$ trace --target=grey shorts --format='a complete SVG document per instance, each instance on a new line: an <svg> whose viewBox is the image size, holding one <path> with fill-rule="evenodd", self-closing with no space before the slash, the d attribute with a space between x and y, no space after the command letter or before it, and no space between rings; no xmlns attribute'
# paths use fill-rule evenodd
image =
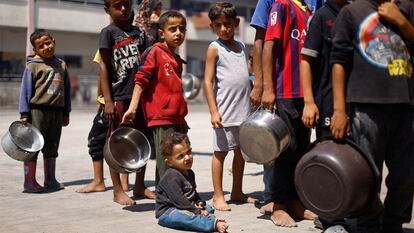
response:
<svg viewBox="0 0 414 233"><path fill-rule="evenodd" d="M213 143L213 147L214 151L230 151L239 148L239 126L234 126L230 127L226 127L215 129L214 128Z"/></svg>

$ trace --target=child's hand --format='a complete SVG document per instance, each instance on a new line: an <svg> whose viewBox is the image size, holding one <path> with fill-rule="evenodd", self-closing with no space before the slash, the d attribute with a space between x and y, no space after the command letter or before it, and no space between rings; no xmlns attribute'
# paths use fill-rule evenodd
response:
<svg viewBox="0 0 414 233"><path fill-rule="evenodd" d="M112 101L107 101L109 102L105 102L105 108L104 110L106 119L110 121L114 120L115 118L115 109L114 102Z"/></svg>
<svg viewBox="0 0 414 233"><path fill-rule="evenodd" d="M25 125L27 125L28 121L28 117L24 117L19 120Z"/></svg>
<svg viewBox="0 0 414 233"><path fill-rule="evenodd" d="M261 101L263 107L267 109L274 109L276 108L275 104L276 100L276 96L274 92L274 90L264 89Z"/></svg>
<svg viewBox="0 0 414 233"><path fill-rule="evenodd" d="M378 12L379 16L383 18L390 23L395 25L397 26L401 25L404 20L406 20L404 16L401 12L397 5L395 4L395 0L391 0L390 2L386 2L381 4L378 8Z"/></svg>
<svg viewBox="0 0 414 233"><path fill-rule="evenodd" d="M122 118L121 124L127 124L131 122L134 122L135 117L136 113L136 112L130 109L128 109L124 114Z"/></svg>
<svg viewBox="0 0 414 233"><path fill-rule="evenodd" d="M209 212L205 210L201 210L200 213L200 215L204 216L208 216L209 214Z"/></svg>
<svg viewBox="0 0 414 233"><path fill-rule="evenodd" d="M349 131L348 126L348 117L346 113L341 111L334 111L331 121L331 126L330 126L332 137L333 135L334 139L341 140L345 139L346 136Z"/></svg>
<svg viewBox="0 0 414 233"><path fill-rule="evenodd" d="M257 87L253 86L253 88L250 95L250 100L253 106L255 107L259 107L261 103L262 94L263 90Z"/></svg>
<svg viewBox="0 0 414 233"><path fill-rule="evenodd" d="M308 128L313 128L319 121L319 112L318 108L314 102L312 103L305 104L302 117L302 121L304 125Z"/></svg>
<svg viewBox="0 0 414 233"><path fill-rule="evenodd" d="M221 128L223 127L221 123L222 120L220 114L217 112L215 112L211 114L211 123L213 128Z"/></svg>
<svg viewBox="0 0 414 233"><path fill-rule="evenodd" d="M70 120L69 116L65 116L64 115L63 120L62 126L64 127L69 125L70 121Z"/></svg>

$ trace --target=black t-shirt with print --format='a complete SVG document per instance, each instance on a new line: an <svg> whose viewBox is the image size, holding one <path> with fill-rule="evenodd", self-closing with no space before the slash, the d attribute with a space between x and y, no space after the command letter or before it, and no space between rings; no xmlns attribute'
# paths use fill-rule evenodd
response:
<svg viewBox="0 0 414 233"><path fill-rule="evenodd" d="M313 58L312 61L312 87L316 105L317 105L321 116L320 124L322 126L329 126L331 117L333 112L333 106L331 74L330 55L332 44L331 29L338 14L340 9L340 7L334 3L334 0L327 0L323 7L316 11L310 20L305 41L301 51L301 55L306 55Z"/></svg>
<svg viewBox="0 0 414 233"><path fill-rule="evenodd" d="M414 49L414 41L409 41L404 37L399 29L384 20L378 16L377 12L379 4L373 0L358 0L344 7L339 14L333 28L333 46L331 56L331 64L339 63L344 65L348 72L350 72L347 82L347 92L346 94L348 103L376 103L380 104L409 103L414 104L414 84L412 80L413 69L412 62L412 56ZM408 0L395 0L401 11L410 22L414 25L414 6L412 2Z"/></svg>
<svg viewBox="0 0 414 233"><path fill-rule="evenodd" d="M139 27L132 26L129 31L125 31L113 23L102 29L100 36L99 49L106 49L110 50L111 55L111 66L109 72L109 77L111 84L111 90L114 100L122 100L131 98L134 85L134 79L140 60L140 54L144 52L147 46L147 37L144 30L137 28Z"/></svg>

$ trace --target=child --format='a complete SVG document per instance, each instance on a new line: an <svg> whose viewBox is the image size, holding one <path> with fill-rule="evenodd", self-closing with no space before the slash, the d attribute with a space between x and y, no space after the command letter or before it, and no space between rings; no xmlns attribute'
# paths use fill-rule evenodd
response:
<svg viewBox="0 0 414 233"><path fill-rule="evenodd" d="M31 34L30 39L35 55L27 57L27 65L22 78L19 106L19 110L21 115L21 121L25 124L29 122L41 132L44 138L45 145L42 149L44 160L44 172L45 178L43 187L36 182L36 171L37 155L30 160L24 162L24 170L25 174L24 183L24 192L31 193L36 193L43 192L45 188L51 190L59 190L64 188L63 184L59 183L55 178L56 162L62 127L69 125L69 114L71 110L70 81L65 62L55 57L55 41L51 35L46 30L38 29Z"/></svg>
<svg viewBox="0 0 414 233"><path fill-rule="evenodd" d="M184 41L186 30L186 20L184 16L176 11L167 11L160 16L159 21L160 28L157 30L163 42L156 43L151 47L146 50L142 57L143 62L135 77L135 85L130 106L124 115L122 121L127 122L134 118L138 109L138 104L141 98L145 118L149 127L153 134L156 162L156 184L164 174L167 167L164 163L160 149L160 141L173 132L187 133L188 129L185 119L188 111L186 103L184 99L181 81L182 65L184 61L174 52Z"/></svg>
<svg viewBox="0 0 414 233"><path fill-rule="evenodd" d="M273 210L271 218L274 224L278 226L289 227L297 226L294 219L314 219L315 215L304 208L298 197L294 184L294 172L296 165L308 147L310 140L310 130L305 127L301 121L301 117L304 106L302 88L299 75L299 68L300 58L299 53L305 39L306 33L306 25L310 12L304 2L289 0L277 0L272 5L270 10L263 51L263 90L262 103L265 108L272 109L277 107L278 114L285 122L289 129L291 137L291 141L288 149L280 154L274 163L273 178Z"/></svg>
<svg viewBox="0 0 414 233"><path fill-rule="evenodd" d="M244 166L245 162L241 154L238 139L238 132L240 124L245 120L250 112L250 104L249 95L251 91L247 61L244 44L234 39L235 28L238 26L239 22L235 8L231 3L225 2L218 2L209 10L210 25L211 29L217 34L218 39L210 44L207 51L206 60L204 89L209 108L211 115L211 123L214 129L214 153L212 161L212 173L214 190L213 205L215 209L229 212L230 208L226 202L224 197L222 185L223 167L224 160L229 151L233 150L234 156L232 168L233 172L233 184L231 196L231 200L249 203L254 203L256 200L246 195L242 192L242 185Z"/></svg>
<svg viewBox="0 0 414 233"><path fill-rule="evenodd" d="M347 4L347 0L327 0L323 7L315 12L309 24L305 41L301 51L300 75L302 83L304 98L304 107L302 117L302 121L305 126L309 128L316 127L316 137L319 138L331 135L329 127L332 114L332 97L331 74L331 69L329 59L332 39L331 34L331 29L338 13L343 6ZM328 221L320 219L325 232L335 232L334 229L338 232L346 232L346 225L344 220Z"/></svg>
<svg viewBox="0 0 414 233"><path fill-rule="evenodd" d="M101 68L101 87L105 102L105 115L109 122L109 128L107 137L109 137L110 133L118 127L123 114L128 107L131 99L133 88L133 81L140 59L140 53L145 50L147 41L145 31L131 25L131 16L132 12L130 0L105 0L105 12L111 16L113 23L102 29L100 36L100 52L102 60L104 64ZM119 173L110 168L111 177L114 187L114 201L122 205L131 205L135 203L131 198L127 196L121 184ZM154 193L145 187L144 183L145 167L137 173L136 184L134 194L144 195L148 198L154 198ZM134 118L128 124L132 122L135 127L139 129L145 128L144 121Z"/></svg>
<svg viewBox="0 0 414 233"><path fill-rule="evenodd" d="M193 161L192 151L189 139L186 134L174 132L165 138L161 143L161 150L166 164L170 167L161 179L156 190L156 216L159 220L159 224L165 227L192 231L205 232L211 232L215 231L222 232L226 232L228 225L224 219L218 219L213 215L214 211L210 206L201 201L196 189L195 174L191 169Z"/></svg>
<svg viewBox="0 0 414 233"><path fill-rule="evenodd" d="M363 151L375 161L378 168L382 172L384 160L388 169L388 174L385 182L388 189L383 205L378 197L372 204L357 220L357 231L366 233L381 232L401 233L403 222L410 222L411 217L414 191L414 95L414 89L412 60L414 35L414 6L412 2L404 0L387 2L379 0L359 0L342 8L335 22L333 30L333 45L331 54L333 95L334 101L331 131L334 138L341 140L347 135L347 129L350 124L352 140L358 144ZM348 103L349 113L345 107Z"/></svg>

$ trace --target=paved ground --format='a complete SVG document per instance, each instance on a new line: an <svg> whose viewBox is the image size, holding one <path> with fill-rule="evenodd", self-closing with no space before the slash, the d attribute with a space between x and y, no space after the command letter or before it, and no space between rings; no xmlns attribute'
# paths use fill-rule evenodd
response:
<svg viewBox="0 0 414 233"><path fill-rule="evenodd" d="M92 175L92 163L87 151L87 136L94 114L94 107L87 107L75 108L71 116L71 124L63 132L58 160L57 177L65 184L66 188L59 192L39 194L22 194L23 174L23 166L21 162L13 160L0 149L0 232L63 232L67 233L78 232L171 232L175 231L158 226L154 214L154 200L137 199L137 205L129 207L124 207L112 202L112 192L108 169L105 170L106 184L108 188L107 192L88 194L75 193L76 189L90 182ZM199 106L191 105L187 120L191 129L189 134L195 156L193 169L196 173L199 194L206 200L210 200L212 196L212 187L210 171L212 131L209 122L209 114L206 106ZM231 204L232 212L217 212L218 216L227 219L230 225L229 232L279 232L294 233L319 232L310 221L302 221L298 223L298 227L290 229L275 227L268 217L260 214L257 207L253 205L241 205ZM244 191L257 198L261 198L261 190L263 190L262 173L262 167L255 164L246 164L244 180ZM10 123L18 119L18 115L14 109L2 109L0 113L0 135L4 135ZM154 161L150 161L147 168L146 181L149 188L154 189ZM224 189L228 200L231 187L231 175L225 172L224 177ZM43 182L43 166L40 158L37 177L39 181ZM406 225L406 232L414 233L414 221ZM225 168L229 167L232 159L230 154L225 163ZM132 185L134 178L131 174L130 182Z"/></svg>

